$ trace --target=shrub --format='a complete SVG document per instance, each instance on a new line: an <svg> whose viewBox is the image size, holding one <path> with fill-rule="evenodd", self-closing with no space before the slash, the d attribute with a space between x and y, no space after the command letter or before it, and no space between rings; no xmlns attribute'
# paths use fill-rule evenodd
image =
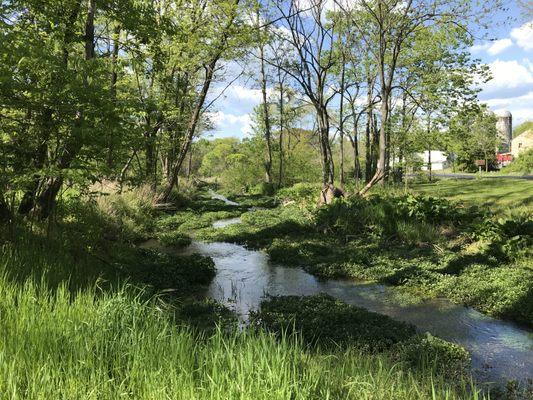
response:
<svg viewBox="0 0 533 400"><path fill-rule="evenodd" d="M315 184L307 183L298 183L290 187L280 189L277 193L276 197L282 202L294 202L300 205L312 207L316 205L317 203L320 191L320 186Z"/></svg>
<svg viewBox="0 0 533 400"><path fill-rule="evenodd" d="M532 255L533 237L533 219L530 213L522 213L517 215L496 219L486 219L475 227L472 233L472 238L481 241L485 243L485 251L489 254L505 260L514 260Z"/></svg>
<svg viewBox="0 0 533 400"><path fill-rule="evenodd" d="M503 168L503 173L514 172L524 174L533 174L533 149L529 149L521 153L517 159L512 162L509 166Z"/></svg>
<svg viewBox="0 0 533 400"><path fill-rule="evenodd" d="M479 215L476 209L467 209L446 200L425 196L408 194L398 196L384 195L376 195L367 199L357 196L346 199L338 199L327 205L321 207L314 212L314 222L317 229L340 236L344 236L364 234L384 239L395 238L410 244L433 242L440 236L436 225L447 223L463 223L471 221Z"/></svg>
<svg viewBox="0 0 533 400"><path fill-rule="evenodd" d="M119 193L104 195L98 197L96 201L98 206L102 213L113 222L121 239L126 241L137 242L144 240L149 239L153 230L156 217L156 213L153 208L154 194L148 186L143 187Z"/></svg>

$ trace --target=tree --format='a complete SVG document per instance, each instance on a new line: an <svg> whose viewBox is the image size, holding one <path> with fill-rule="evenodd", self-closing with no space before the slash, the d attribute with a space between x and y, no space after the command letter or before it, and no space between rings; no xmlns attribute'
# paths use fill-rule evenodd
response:
<svg viewBox="0 0 533 400"><path fill-rule="evenodd" d="M483 18L500 6L500 1L487 2L480 8L471 2L462 0L450 0L446 1L434 0L407 1L391 0L363 0L358 3L360 7L355 7L350 11L341 0L336 0L337 6L345 12L368 46L369 53L372 57L377 68L381 99L380 112L381 125L379 135L379 157L375 174L365 187L359 193L364 194L375 184L384 180L387 174L387 162L389 149L391 100L396 76L401 66L400 61L402 56L412 43L411 39L415 37L419 31L432 26L451 27L458 27L468 33L471 22L482 22Z"/></svg>
<svg viewBox="0 0 533 400"><path fill-rule="evenodd" d="M336 61L331 50L335 39L335 25L333 21L326 22L324 17L326 0L311 0L308 10L302 7L301 2L295 0L291 0L287 6L280 0L275 3L282 26L289 31L278 30L278 37L291 46L295 55L295 62L289 67L281 66L294 80L299 86L315 110L318 129L322 167L322 184L321 201L326 203L330 201L334 190L334 182L335 178L333 160L330 142L330 118L328 106L334 95L327 92L331 82L331 73Z"/></svg>
<svg viewBox="0 0 533 400"><path fill-rule="evenodd" d="M476 107L465 108L452 118L449 129L446 135L447 140L454 145L451 148L457 156L457 160L465 169L476 172L477 168L475 161L481 159L485 161L485 168L488 172L490 165L494 160L498 142L498 136L496 126L496 116L485 108L487 107Z"/></svg>

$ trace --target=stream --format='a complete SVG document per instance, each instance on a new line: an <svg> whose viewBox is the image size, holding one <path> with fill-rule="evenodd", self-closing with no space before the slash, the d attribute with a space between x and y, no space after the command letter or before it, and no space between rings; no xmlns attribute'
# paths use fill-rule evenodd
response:
<svg viewBox="0 0 533 400"><path fill-rule="evenodd" d="M414 304L400 300L396 291L377 283L363 283L346 280L320 280L300 268L288 267L271 263L266 253L247 249L241 245L221 242L207 243L194 241L179 254L199 254L211 257L215 262L217 273L205 295L233 308L244 321L251 310L258 309L261 301L268 295L311 295L319 293L326 293L347 303L389 316L394 319L412 323L421 332L429 332L434 335L463 346L471 353L473 374L478 382L504 384L507 379L522 381L533 379L533 332L508 322L489 317L471 308L457 305L446 299L440 298L422 301ZM239 217L215 222L212 226L219 228L240 222ZM220 200L229 201L218 194Z"/></svg>

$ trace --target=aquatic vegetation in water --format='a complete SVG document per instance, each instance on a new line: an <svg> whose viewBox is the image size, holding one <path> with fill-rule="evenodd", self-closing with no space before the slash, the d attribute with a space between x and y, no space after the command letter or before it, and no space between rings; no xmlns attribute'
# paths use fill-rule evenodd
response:
<svg viewBox="0 0 533 400"><path fill-rule="evenodd" d="M304 341L311 344L318 344L325 347L334 346L355 346L359 349L373 351L382 351L399 342L404 341L416 334L415 327L409 324L395 321L389 317L371 312L361 308L349 305L324 294L304 297L290 296L272 297L262 302L260 310L255 313L252 318L255 323L271 331L279 333L293 330L301 334Z"/></svg>

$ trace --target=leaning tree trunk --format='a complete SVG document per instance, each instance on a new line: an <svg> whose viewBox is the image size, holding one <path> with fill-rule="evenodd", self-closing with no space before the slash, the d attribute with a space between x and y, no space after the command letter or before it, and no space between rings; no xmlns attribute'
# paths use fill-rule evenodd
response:
<svg viewBox="0 0 533 400"><path fill-rule="evenodd" d="M199 98L195 106L188 126L184 144L179 153L177 159L171 169L169 178L167 184L160 197L159 200L163 202L168 202L173 189L177 182L179 173L191 145L202 111L214 74L216 65L220 56L220 55L212 60L209 65L205 66L206 74L205 79L200 92Z"/></svg>

